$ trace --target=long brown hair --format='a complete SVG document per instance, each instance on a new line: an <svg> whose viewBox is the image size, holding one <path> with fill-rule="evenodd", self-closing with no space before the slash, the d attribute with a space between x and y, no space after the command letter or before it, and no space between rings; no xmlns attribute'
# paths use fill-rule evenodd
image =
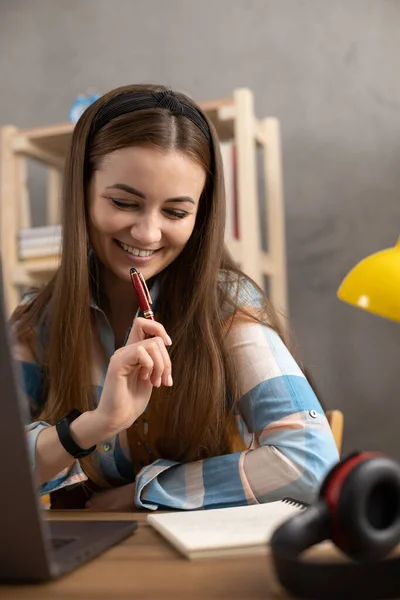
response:
<svg viewBox="0 0 400 600"><path fill-rule="evenodd" d="M88 264L89 239L88 230L88 189L92 175L105 155L121 148L140 145L149 145L166 150L173 149L185 153L202 165L207 175L192 236L178 258L159 275L160 289L157 310L174 342L170 354L175 375L173 388L154 389L151 402L156 403L162 428L158 450L163 457L179 461L189 461L221 454L227 451L227 421L238 396L236 374L225 347L224 339L232 319L227 319L227 314L259 320L271 326L283 337L282 327L274 310L261 290L262 306L257 314L246 312L239 298L242 283L249 280L237 267L224 245L225 201L223 171L218 138L213 126L203 113L210 132L211 144L197 125L183 115L173 115L166 107L138 110L114 118L91 139L90 134L92 124L98 112L110 99L120 94L148 91L153 92L165 91L165 87L132 85L113 90L98 100L86 110L76 125L65 167L62 216L63 242L60 266L51 281L36 294L32 301L19 307L14 316L18 340L33 345L32 333L39 322L45 329L42 362L47 399L39 418L53 424L75 407L84 412L95 407L91 381L91 355L92 333L90 309L91 273ZM84 469L92 480L102 481L97 466L91 457L84 460ZM176 92L175 96L199 110L189 98Z"/></svg>

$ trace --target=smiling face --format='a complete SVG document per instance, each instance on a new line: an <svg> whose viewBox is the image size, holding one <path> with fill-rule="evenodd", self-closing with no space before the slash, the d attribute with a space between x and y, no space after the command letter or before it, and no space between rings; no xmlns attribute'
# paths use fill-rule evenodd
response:
<svg viewBox="0 0 400 600"><path fill-rule="evenodd" d="M206 174L204 169L188 156L174 150L164 151L154 147L126 147L106 155L92 177L89 196L89 232L91 243L97 257L108 272L121 280L130 281L130 268L135 267L148 279L159 273L175 260L187 243L193 231L201 194L205 184Z"/></svg>

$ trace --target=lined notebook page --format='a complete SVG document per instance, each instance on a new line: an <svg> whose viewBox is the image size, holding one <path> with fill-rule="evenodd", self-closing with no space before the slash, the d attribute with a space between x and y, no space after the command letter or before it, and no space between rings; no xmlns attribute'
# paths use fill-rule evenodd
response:
<svg viewBox="0 0 400 600"><path fill-rule="evenodd" d="M268 543L273 532L281 523L305 508L301 506L279 501L270 503L247 506L198 511L166 513L148 515L147 522L156 529L185 556L192 558L206 556L266 551Z"/></svg>

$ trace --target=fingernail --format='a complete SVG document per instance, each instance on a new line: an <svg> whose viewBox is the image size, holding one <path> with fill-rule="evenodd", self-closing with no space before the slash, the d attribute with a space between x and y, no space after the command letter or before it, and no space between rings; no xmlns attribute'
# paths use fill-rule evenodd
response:
<svg viewBox="0 0 400 600"><path fill-rule="evenodd" d="M172 340L168 334L166 336L166 342L168 346L171 345L172 345Z"/></svg>
<svg viewBox="0 0 400 600"><path fill-rule="evenodd" d="M173 384L173 380L171 375L169 375L167 379L167 382L168 386L172 386Z"/></svg>
<svg viewBox="0 0 400 600"><path fill-rule="evenodd" d="M161 386L162 382L161 377L157 380L156 385L156 387L159 388Z"/></svg>

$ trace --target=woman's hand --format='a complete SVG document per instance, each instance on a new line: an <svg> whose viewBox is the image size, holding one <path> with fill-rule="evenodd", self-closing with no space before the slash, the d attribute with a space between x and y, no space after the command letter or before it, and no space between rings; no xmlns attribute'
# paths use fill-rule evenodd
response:
<svg viewBox="0 0 400 600"><path fill-rule="evenodd" d="M132 511L134 508L134 504L135 484L134 483L93 494L89 501L85 504L87 509L99 511Z"/></svg>
<svg viewBox="0 0 400 600"><path fill-rule="evenodd" d="M105 438L111 437L128 428L145 410L150 398L153 386L160 387L161 385L172 386L171 363L166 347L172 343L164 328L160 323L142 318L137 318L134 322L129 336L126 345L115 352L110 361L105 380L99 404L95 411L107 434Z"/></svg>

